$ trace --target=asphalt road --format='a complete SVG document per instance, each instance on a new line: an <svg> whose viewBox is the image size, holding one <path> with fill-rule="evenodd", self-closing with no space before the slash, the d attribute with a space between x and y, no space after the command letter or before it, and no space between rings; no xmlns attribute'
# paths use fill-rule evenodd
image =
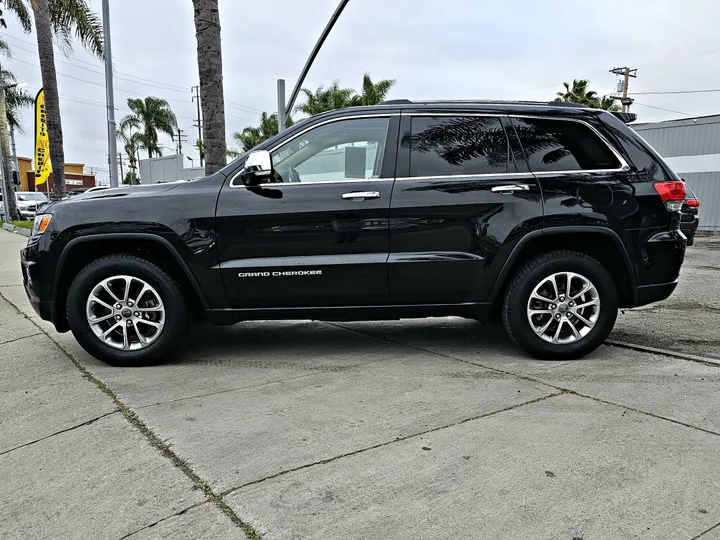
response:
<svg viewBox="0 0 720 540"><path fill-rule="evenodd" d="M263 538L268 539L442 538L545 539L720 539L720 421L720 367L605 345L580 362L543 362L530 359L510 343L501 330L454 318L391 322L334 324L312 321L247 323L228 328L197 328L182 355L169 365L136 369L109 368L85 354L69 334L58 334L33 313L22 292L17 253L25 239L0 230L0 494L0 538L187 539ZM677 295L663 304L625 313L618 321L615 338L720 358L718 322L720 250L691 248Z"/></svg>

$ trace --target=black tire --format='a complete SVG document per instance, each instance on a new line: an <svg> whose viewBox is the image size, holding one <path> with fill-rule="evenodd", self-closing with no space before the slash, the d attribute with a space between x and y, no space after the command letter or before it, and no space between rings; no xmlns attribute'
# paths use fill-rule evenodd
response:
<svg viewBox="0 0 720 540"><path fill-rule="evenodd" d="M579 359L593 351L603 343L611 331L616 321L618 309L618 298L617 287L611 275L598 261L582 253L562 250L545 253L530 260L515 274L507 290L502 311L503 325L510 336L518 345L537 358L551 360ZM597 290L600 306L595 324L587 334L571 343L552 343L544 340L533 330L528 317L528 303L533 290L546 278L560 272L571 272L579 274L590 280ZM569 333L571 328L565 326L562 331ZM550 319L535 319L544 322Z"/></svg>
<svg viewBox="0 0 720 540"><path fill-rule="evenodd" d="M66 308L67 318L72 332L78 342L89 354L106 363L117 366L136 366L158 364L170 361L173 357L173 353L181 346L191 327L191 319L187 302L178 283L164 270L148 260L132 255L121 254L102 257L92 262L83 269L72 282L68 294ZM86 316L86 302L91 292L102 280L119 275L125 275L141 279L154 288L159 295L165 309L164 325L158 337L144 348L136 350L120 350L103 343L92 330Z"/></svg>

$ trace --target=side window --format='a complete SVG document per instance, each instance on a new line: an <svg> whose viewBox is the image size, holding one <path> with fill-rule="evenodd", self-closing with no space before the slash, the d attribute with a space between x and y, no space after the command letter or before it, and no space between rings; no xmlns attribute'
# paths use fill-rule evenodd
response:
<svg viewBox="0 0 720 540"><path fill-rule="evenodd" d="M510 172L510 156L509 143L500 119L496 117L419 117L412 117L410 138L403 140L403 145L410 145L410 177L435 176L456 176L482 174L494 174Z"/></svg>
<svg viewBox="0 0 720 540"><path fill-rule="evenodd" d="M520 118L511 118L527 158L530 170L536 172L619 169L621 165L617 158L606 144L587 126L576 121Z"/></svg>
<svg viewBox="0 0 720 540"><path fill-rule="evenodd" d="M389 117L378 117L341 120L314 128L282 145L271 153L274 172L272 182L277 183L334 181L352 179L372 179L379 178L382 168L389 124Z"/></svg>

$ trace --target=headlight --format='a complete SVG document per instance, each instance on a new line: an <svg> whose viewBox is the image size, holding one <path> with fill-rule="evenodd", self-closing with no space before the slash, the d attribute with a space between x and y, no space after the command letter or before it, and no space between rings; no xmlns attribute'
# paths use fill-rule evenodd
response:
<svg viewBox="0 0 720 540"><path fill-rule="evenodd" d="M37 215L34 219L32 235L38 235L44 233L50 223L52 219L52 214L44 214L42 215Z"/></svg>

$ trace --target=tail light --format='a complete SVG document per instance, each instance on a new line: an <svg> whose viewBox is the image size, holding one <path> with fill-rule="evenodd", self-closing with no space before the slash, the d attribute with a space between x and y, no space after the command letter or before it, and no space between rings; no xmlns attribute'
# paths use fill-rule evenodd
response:
<svg viewBox="0 0 720 540"><path fill-rule="evenodd" d="M701 207L700 206L700 201L696 199L688 199L685 203L688 207L697 208Z"/></svg>
<svg viewBox="0 0 720 540"><path fill-rule="evenodd" d="M655 189L665 203L666 206L669 211L680 212L683 204L686 198L686 188L684 182L680 181L670 181L668 182L657 182L653 185Z"/></svg>

